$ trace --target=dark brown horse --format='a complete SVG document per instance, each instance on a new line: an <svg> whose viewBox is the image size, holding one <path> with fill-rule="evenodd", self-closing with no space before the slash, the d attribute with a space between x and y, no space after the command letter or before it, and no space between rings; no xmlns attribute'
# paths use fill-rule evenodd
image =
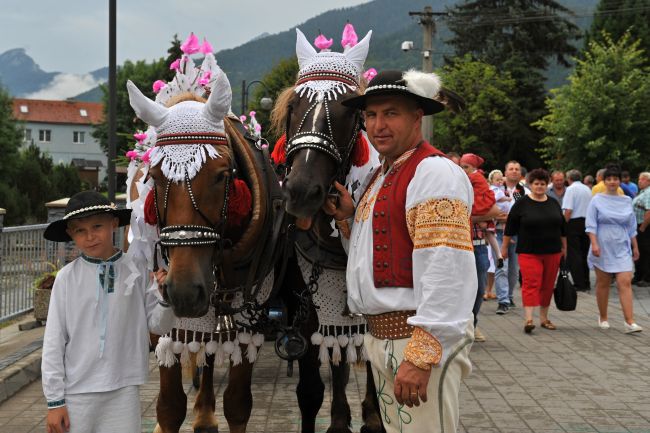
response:
<svg viewBox="0 0 650 433"><path fill-rule="evenodd" d="M226 117L231 101L230 87L224 73L217 69L217 79L208 100L201 98L190 92L178 95L165 107L148 99L132 85L128 86L131 103L139 117L157 129L156 151L163 155L153 153L147 175L153 180L152 201L160 234L160 251L168 266L168 272L163 288L163 295L178 317L199 318L214 310L220 327L211 332L195 333L174 331L171 337L181 343L225 340L236 343L237 326L232 326L232 314L239 311L233 300L252 308L264 304L257 290L273 265L275 245L273 222L279 205L273 200L272 188L276 182L264 150L248 143L238 126L238 121ZM224 393L224 413L231 432L244 432L252 409L251 379L252 365L245 355L240 362L231 361L228 385ZM160 367L160 391L157 403L157 432L178 432L185 418L187 398L182 387L181 364L172 361L170 367ZM213 378L215 355L206 350L206 356L194 409L195 420L193 425L195 432L217 432ZM239 343L240 353L245 353L248 345ZM246 205L245 191L250 191L250 204Z"/></svg>
<svg viewBox="0 0 650 433"><path fill-rule="evenodd" d="M296 217L298 227L304 230L297 235L298 254L327 268L327 264L337 262L345 268L346 258L339 240L330 236L332 219L320 211L335 180L343 183L351 168L355 153L362 154L356 147L364 145L360 132L362 119L360 111L342 106L341 101L362 92L361 71L368 50L369 34L356 46L345 53L317 53L298 30L297 52L300 68L297 84L280 95L272 113L272 120L275 130L285 134L274 150L275 163L283 163L286 171L283 183L287 211ZM297 392L302 418L302 433L315 432L315 419L324 398L324 387L319 371L319 346L310 345L308 352L299 362L299 380ZM329 433L350 433L351 417L345 390L349 377L350 364L344 361L336 365L331 362L333 397ZM367 362L367 390L362 406L363 425L361 431L365 433L378 433L383 431L371 369ZM308 340L318 328L318 321L313 313L310 321L301 328ZM293 284L298 287L306 285L301 275L292 274L297 280Z"/></svg>

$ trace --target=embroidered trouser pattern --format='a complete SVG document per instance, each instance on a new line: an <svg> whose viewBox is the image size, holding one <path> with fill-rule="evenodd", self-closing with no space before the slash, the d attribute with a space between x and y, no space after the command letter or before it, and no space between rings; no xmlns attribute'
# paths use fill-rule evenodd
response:
<svg viewBox="0 0 650 433"><path fill-rule="evenodd" d="M69 433L96 433L141 432L141 419L139 386L127 386L113 391L92 393L72 394L65 395L67 408L70 420L70 428Z"/></svg>
<svg viewBox="0 0 650 433"><path fill-rule="evenodd" d="M473 327L470 325L467 335L450 353L444 364L438 367L432 368L427 391L428 401L412 408L398 404L394 394L394 380L398 367L403 359L403 353L409 339L389 340L381 340L365 333L364 342L373 371L383 425L387 433L453 433L457 431L459 415L459 394L461 380L469 375L471 368L469 353L473 336Z"/></svg>

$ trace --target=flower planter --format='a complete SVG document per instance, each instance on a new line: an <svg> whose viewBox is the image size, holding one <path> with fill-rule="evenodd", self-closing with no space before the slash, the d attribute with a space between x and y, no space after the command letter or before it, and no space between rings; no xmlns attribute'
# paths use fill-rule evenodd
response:
<svg viewBox="0 0 650 433"><path fill-rule="evenodd" d="M51 294L51 289L34 289L34 316L36 320L41 321L46 321L49 307L49 303Z"/></svg>

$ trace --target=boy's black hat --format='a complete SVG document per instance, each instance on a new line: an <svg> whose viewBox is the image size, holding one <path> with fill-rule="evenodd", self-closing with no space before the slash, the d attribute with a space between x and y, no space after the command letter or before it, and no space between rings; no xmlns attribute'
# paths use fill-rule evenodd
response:
<svg viewBox="0 0 650 433"><path fill-rule="evenodd" d="M112 214L119 219L119 226L128 225L130 221L131 209L119 209L105 197L100 193L93 191L85 191L75 194L70 198L66 207L64 217L60 220L55 221L49 224L44 233L45 239L57 242L68 242L72 240L67 233L67 224L69 220L82 218L94 215L108 213Z"/></svg>

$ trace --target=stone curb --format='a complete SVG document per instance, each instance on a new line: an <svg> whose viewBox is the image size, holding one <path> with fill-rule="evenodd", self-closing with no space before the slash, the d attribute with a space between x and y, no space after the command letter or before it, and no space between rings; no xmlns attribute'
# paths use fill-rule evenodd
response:
<svg viewBox="0 0 650 433"><path fill-rule="evenodd" d="M0 371L0 404L8 399L23 388L37 380L41 377L41 366L42 348L31 353L4 369Z"/></svg>

